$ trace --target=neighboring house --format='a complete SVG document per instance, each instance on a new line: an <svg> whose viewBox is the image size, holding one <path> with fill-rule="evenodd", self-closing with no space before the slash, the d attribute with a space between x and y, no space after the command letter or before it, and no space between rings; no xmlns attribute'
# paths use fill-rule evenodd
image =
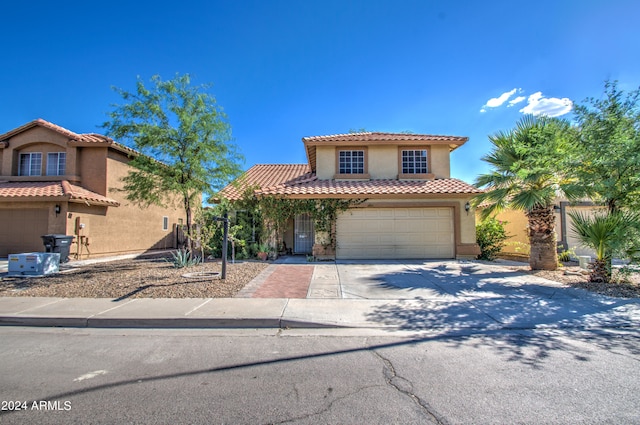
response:
<svg viewBox="0 0 640 425"><path fill-rule="evenodd" d="M75 236L71 250L72 254L81 253L83 258L170 248L176 248L175 224L183 221L184 211L171 207L155 207L142 208L125 200L125 193L115 190L122 187L121 177L128 175L130 158L138 153L100 134L77 134L39 118L0 136L0 258L15 253L44 251L42 234L63 234Z"/></svg>
<svg viewBox="0 0 640 425"><path fill-rule="evenodd" d="M475 237L475 214L469 211L469 199L482 191L464 182L450 177L450 153L469 139L464 137L369 132L303 138L308 164L270 164L256 165L249 169L238 183L227 186L220 194L232 201L240 199L247 187L255 188L255 195L300 199L339 198L365 201L340 214L335 225L335 245L328 252L315 240L313 222L306 214L290 218L287 230L280 237L293 252L300 254L320 253L322 257L345 259L407 259L474 258L479 252Z"/></svg>
<svg viewBox="0 0 640 425"><path fill-rule="evenodd" d="M556 234L559 249L564 251L573 250L577 256L585 255L594 257L596 253L592 249L582 246L579 240L574 236L572 226L572 220L568 213L570 211L577 211L583 214L589 215L598 210L605 207L596 206L591 202L583 202L571 203L565 200L559 199L555 203L554 210L555 214ZM528 221L524 211L518 210L507 209L495 215L495 218L506 223L504 228L509 236L501 252L508 255L528 257L528 252L529 242L527 233Z"/></svg>

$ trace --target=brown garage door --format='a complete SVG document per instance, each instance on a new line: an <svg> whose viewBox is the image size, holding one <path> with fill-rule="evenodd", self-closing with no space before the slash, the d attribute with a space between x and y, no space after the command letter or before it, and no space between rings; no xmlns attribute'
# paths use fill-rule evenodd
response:
<svg viewBox="0 0 640 425"><path fill-rule="evenodd" d="M44 248L41 236L47 234L48 226L48 211L45 209L21 209L19 210L0 210L0 257L6 257L10 254L29 252L43 252Z"/></svg>
<svg viewBox="0 0 640 425"><path fill-rule="evenodd" d="M455 257L454 238L453 209L448 207L438 208L365 208L349 210L339 216L337 222L337 259L424 259L451 258Z"/></svg>

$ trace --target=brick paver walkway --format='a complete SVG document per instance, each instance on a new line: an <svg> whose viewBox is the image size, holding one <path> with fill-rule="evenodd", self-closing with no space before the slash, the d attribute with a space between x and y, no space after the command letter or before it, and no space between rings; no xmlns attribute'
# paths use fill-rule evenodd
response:
<svg viewBox="0 0 640 425"><path fill-rule="evenodd" d="M275 269L254 292L252 298L306 298L313 274L314 266L306 265L277 265Z"/></svg>

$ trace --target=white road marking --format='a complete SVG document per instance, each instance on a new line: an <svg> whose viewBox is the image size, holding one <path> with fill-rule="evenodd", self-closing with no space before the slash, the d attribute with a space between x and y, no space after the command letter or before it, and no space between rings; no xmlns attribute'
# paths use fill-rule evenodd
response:
<svg viewBox="0 0 640 425"><path fill-rule="evenodd" d="M75 382L79 382L85 380L94 378L98 376L107 374L109 372L105 370L99 370L97 371L91 372L83 375L73 380Z"/></svg>

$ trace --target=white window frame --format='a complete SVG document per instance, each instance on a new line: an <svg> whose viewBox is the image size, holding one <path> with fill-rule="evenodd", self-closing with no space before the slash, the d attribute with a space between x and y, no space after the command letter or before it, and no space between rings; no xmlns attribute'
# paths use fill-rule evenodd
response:
<svg viewBox="0 0 640 425"><path fill-rule="evenodd" d="M365 174L365 150L340 150L338 156L338 174Z"/></svg>
<svg viewBox="0 0 640 425"><path fill-rule="evenodd" d="M47 154L46 176L58 176L65 175L66 171L66 152L52 152Z"/></svg>
<svg viewBox="0 0 640 425"><path fill-rule="evenodd" d="M401 162L402 171L400 172L404 175L421 174L429 174L428 153L428 149L403 149L401 153L402 157Z"/></svg>
<svg viewBox="0 0 640 425"><path fill-rule="evenodd" d="M18 176L42 176L42 152L31 152L29 153L19 153ZM27 169L28 173L24 173L23 167L24 161L28 156L27 165Z"/></svg>
<svg viewBox="0 0 640 425"><path fill-rule="evenodd" d="M163 231L168 231L169 229L169 217L167 216L163 216L163 225L162 227Z"/></svg>

